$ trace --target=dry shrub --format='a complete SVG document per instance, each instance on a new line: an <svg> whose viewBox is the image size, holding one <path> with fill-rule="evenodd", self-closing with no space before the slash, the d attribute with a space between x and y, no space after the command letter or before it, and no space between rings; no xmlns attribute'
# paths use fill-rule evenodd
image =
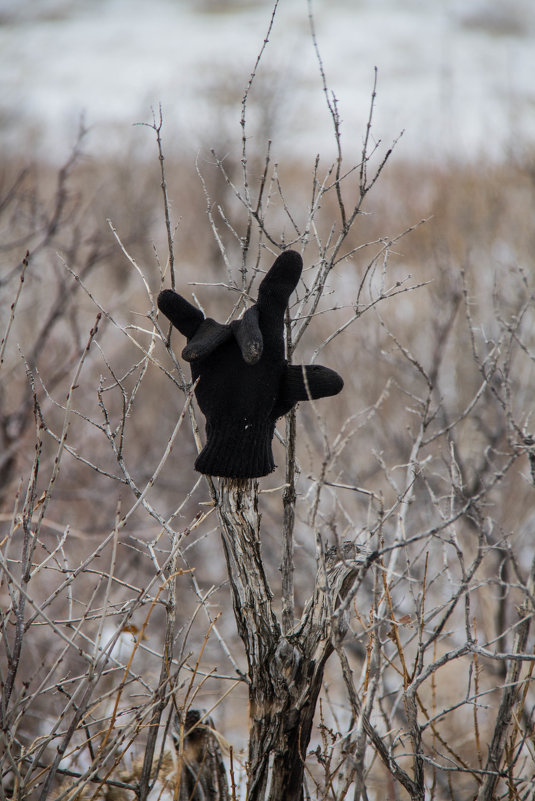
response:
<svg viewBox="0 0 535 801"><path fill-rule="evenodd" d="M65 769L82 792L135 758L151 776L152 764L144 761L156 708L162 734L175 712L195 706L215 711L216 723L237 754L246 746L247 712L244 661L229 602L226 573L207 487L192 470L195 448L187 414L160 472L155 474L185 403L171 351L165 351L166 325L159 329L141 273L153 295L170 277L157 165L151 161L89 162L76 156L59 175L47 165L2 165L2 332L6 331L0 408L2 520L2 677L3 689L3 796L22 786L28 799L60 787ZM398 163L386 167L346 236L294 361L317 359L342 373L346 388L338 398L305 405L298 411L295 602L298 615L312 592L319 539L326 545L353 539L380 555L355 589L344 650L364 709L393 757L409 775L420 759L429 798L474 797L483 787L503 687L514 660L519 606L529 618L528 572L533 555L532 522L533 248L534 181L524 163L453 165L441 169ZM258 226L249 241L247 208L236 196L242 165L213 158L200 181L195 164L167 158L168 201L177 222L174 270L179 291L198 296L208 314L223 320L232 310L243 268L267 267L275 247ZM307 781L311 797L341 799L361 774L370 798L403 797L399 783L369 747L361 753L362 718L352 703L342 657L330 668ZM312 230L302 235L313 184L311 165L274 166L265 165L272 195L263 226L304 248L307 287L330 252L325 240L340 223L340 200L330 168L316 171L316 182L327 186ZM521 798L532 782L527 739L532 732L531 639L525 644L513 719L502 745L502 775L496 797ZM281 486L285 481L285 448L274 446L279 469L262 483L261 504L263 557L269 580L280 599ZM359 191L358 171L342 184L345 202L351 205ZM412 702L422 737L417 757ZM126 253L105 221L110 217ZM174 333L171 344L178 354L182 344ZM166 751L163 736L151 747Z"/></svg>

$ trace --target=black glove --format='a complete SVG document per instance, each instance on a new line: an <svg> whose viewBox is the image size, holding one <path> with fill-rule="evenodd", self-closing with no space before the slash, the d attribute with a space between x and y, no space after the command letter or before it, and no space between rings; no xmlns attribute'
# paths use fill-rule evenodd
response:
<svg viewBox="0 0 535 801"><path fill-rule="evenodd" d="M344 382L337 373L329 368L312 365L303 366L289 365L284 358L284 318L289 299L299 280L302 268L302 258L296 251L287 250L280 255L260 284L257 303L248 309L240 320L224 325L203 316L202 312L172 290L163 290L158 297L158 306L176 328L187 337L188 342L181 355L190 362L193 381L199 379L195 392L199 406L206 418L206 445L195 461L195 469L204 474L236 478L253 478L268 474L275 469L272 452L272 440L277 418L285 414L299 401L334 395L341 391Z"/></svg>

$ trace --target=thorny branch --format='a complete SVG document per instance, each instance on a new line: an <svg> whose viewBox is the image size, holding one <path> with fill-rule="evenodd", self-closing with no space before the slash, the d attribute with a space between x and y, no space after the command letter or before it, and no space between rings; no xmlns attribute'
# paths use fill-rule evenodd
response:
<svg viewBox="0 0 535 801"><path fill-rule="evenodd" d="M168 260L156 276L150 254L132 250L126 222L113 220L103 239L87 230L80 193L68 189L76 179L77 149L58 172L48 202L29 191L31 170L14 175L0 193L0 217L11 238L0 246L3 262L0 353L1 615L0 798L84 799L113 792L179 798L188 774L188 797L212 780L196 766L211 764L223 799L221 760L214 741L225 755L233 798L245 797L248 748L249 798L381 798L404 790L412 799L529 798L533 790L533 601L532 531L534 440L532 420L535 302L530 259L511 211L527 204L524 182L518 196L511 164L482 195L496 198L500 230L478 231L473 189L485 178L467 167L427 194L456 199L472 213L448 218L457 238L421 223L422 210L409 201L402 223L388 212L390 156L371 136L378 87L376 70L361 157L347 165L337 100L329 88L309 5L311 34L337 147L334 164L284 167L275 136L255 152L250 127L259 67L267 59L278 6L275 2L264 42L242 98L240 159L212 159L219 178L217 204L203 176L208 225L224 263L224 274L177 274L168 188L170 157L163 158L163 116L155 121ZM347 382L334 413L326 414L320 402L291 414L278 430L279 471L257 487L229 487L191 474L190 466L202 439L195 418L194 389L158 318L153 293L167 278L181 290L191 278L203 303L214 285L228 287L231 320L251 303L265 263L290 243L302 251L306 266L286 326L288 360L301 348L334 364ZM109 273L127 270L119 289L93 276L115 254ZM507 271L494 259L498 235L517 254ZM394 194L403 193L415 176L410 170L401 181ZM211 738L204 761L191 751ZM380 214L366 214L378 192ZM467 172L470 184L465 195L456 195ZM229 583L235 616L226 611Z"/></svg>

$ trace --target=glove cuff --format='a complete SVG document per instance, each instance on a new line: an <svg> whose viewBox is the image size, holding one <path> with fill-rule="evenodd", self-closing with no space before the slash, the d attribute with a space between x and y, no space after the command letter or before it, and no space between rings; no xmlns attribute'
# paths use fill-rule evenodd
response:
<svg viewBox="0 0 535 801"><path fill-rule="evenodd" d="M245 419L241 421L224 421L218 420L216 424L206 422L207 443L195 461L195 469L203 474L231 478L253 478L267 475L275 469L272 451L272 441L276 421L268 419L260 421L249 422Z"/></svg>

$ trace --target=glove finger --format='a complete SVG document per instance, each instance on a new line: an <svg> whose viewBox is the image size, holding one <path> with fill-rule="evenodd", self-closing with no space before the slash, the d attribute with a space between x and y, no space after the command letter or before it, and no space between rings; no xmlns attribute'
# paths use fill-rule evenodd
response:
<svg viewBox="0 0 535 801"><path fill-rule="evenodd" d="M280 307L284 310L288 303L291 294L297 285L301 275L303 264L300 254L292 250L287 250L280 254L259 286L258 297L258 304L264 313L264 306L271 307Z"/></svg>
<svg viewBox="0 0 535 801"><path fill-rule="evenodd" d="M263 349L263 339L259 324L259 316L257 306L251 306L245 313L241 319L231 323L232 330L235 338L240 348L244 361L250 365L256 364L260 360Z"/></svg>
<svg viewBox="0 0 535 801"><path fill-rule="evenodd" d="M167 289L161 292L158 297L158 307L163 313L178 330L189 339L193 337L200 325L204 319L202 312L173 290Z"/></svg>
<svg viewBox="0 0 535 801"><path fill-rule="evenodd" d="M182 357L189 362L208 356L218 347L232 337L232 330L230 326L221 324L211 318L207 318L202 321L193 337L189 340L182 352Z"/></svg>
<svg viewBox="0 0 535 801"><path fill-rule="evenodd" d="M329 368L317 365L288 365L282 379L275 408L277 418L288 412L297 402L307 400L336 395L342 390L344 383L340 375L335 371Z"/></svg>

